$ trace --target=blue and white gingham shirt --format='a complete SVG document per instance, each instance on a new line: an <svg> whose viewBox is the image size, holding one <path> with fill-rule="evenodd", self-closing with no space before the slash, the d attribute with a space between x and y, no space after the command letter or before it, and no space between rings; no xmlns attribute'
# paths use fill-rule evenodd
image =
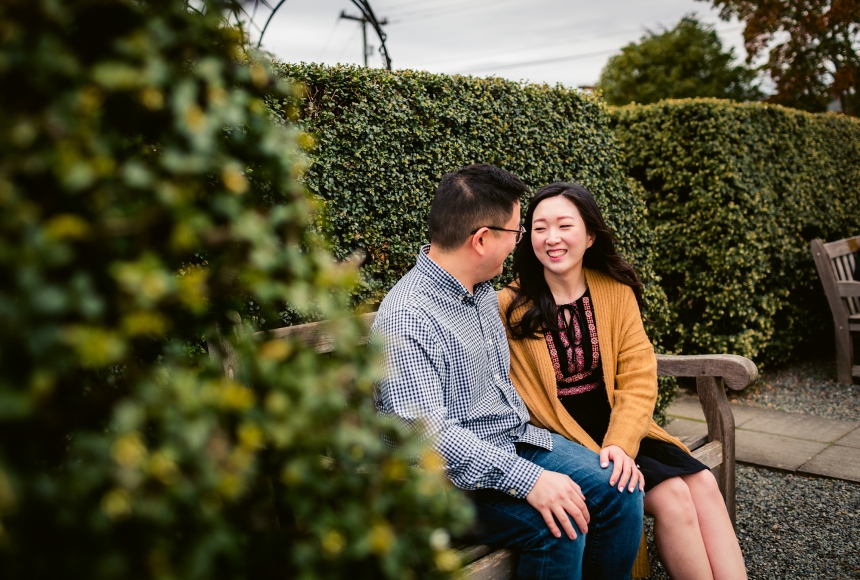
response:
<svg viewBox="0 0 860 580"><path fill-rule="evenodd" d="M463 489L492 488L524 499L544 469L516 455L515 442L524 442L552 450L552 440L549 432L531 425L527 408L511 382L509 374L510 356L505 332L499 313L496 295L490 282L477 284L474 296L450 274L428 257L429 245L422 248L415 266L395 285L382 302L372 329L373 339L383 338L386 376L380 383L376 395L376 405L380 412L396 415L412 426L418 418L425 429L421 435L432 438L435 448L446 460L448 475L454 484Z"/></svg>

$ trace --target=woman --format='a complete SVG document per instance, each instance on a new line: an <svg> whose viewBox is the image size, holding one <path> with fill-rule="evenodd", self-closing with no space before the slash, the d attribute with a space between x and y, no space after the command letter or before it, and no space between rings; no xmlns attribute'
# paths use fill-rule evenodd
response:
<svg viewBox="0 0 860 580"><path fill-rule="evenodd" d="M743 558L715 478L680 442L661 429L652 419L657 393L656 358L641 321L642 286L633 268L616 253L612 237L591 194L579 184L555 183L540 189L531 201L525 219L526 237L515 250L513 268L517 281L499 293L500 310L507 327L511 350L511 377L530 410L533 423L563 435L599 453L601 467L613 466L609 482L620 490L645 489L645 511L655 519L655 539L659 557L672 578L747 578Z"/></svg>

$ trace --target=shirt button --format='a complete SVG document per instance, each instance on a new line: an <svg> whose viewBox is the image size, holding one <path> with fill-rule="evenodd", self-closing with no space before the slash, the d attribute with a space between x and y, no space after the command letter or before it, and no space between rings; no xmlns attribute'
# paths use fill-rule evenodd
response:
<svg viewBox="0 0 860 580"><path fill-rule="evenodd" d="M508 492L512 495L515 496L517 493L518 492L514 489L512 489Z"/></svg>
<svg viewBox="0 0 860 580"><path fill-rule="evenodd" d="M500 380L500 376L499 374L495 374L494 376L495 380Z"/></svg>
<svg viewBox="0 0 860 580"><path fill-rule="evenodd" d="M480 483L477 483L476 486L476 488L480 488L482 487Z"/></svg>

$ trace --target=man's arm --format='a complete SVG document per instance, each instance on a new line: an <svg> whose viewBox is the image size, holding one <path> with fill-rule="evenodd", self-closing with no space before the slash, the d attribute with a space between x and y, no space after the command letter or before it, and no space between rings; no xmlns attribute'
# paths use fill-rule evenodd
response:
<svg viewBox="0 0 860 580"><path fill-rule="evenodd" d="M413 315L399 313L396 319L378 317L372 333L383 336L386 377L380 382L377 403L380 410L398 417L424 437L432 439L435 448L446 460L448 476L454 484L463 489L495 489L527 501L540 512L550 530L556 537L560 537L559 522L570 540L577 536L568 514L585 534L590 517L580 487L567 475L545 470L537 465L485 442L450 416L444 402L442 379L444 352L427 326Z"/></svg>
<svg viewBox="0 0 860 580"><path fill-rule="evenodd" d="M526 498L543 470L539 466L482 440L473 432L463 427L460 421L449 413L444 401L442 378L446 363L444 350L437 340L431 328L421 317L421 313L402 311L377 320L373 331L384 339L385 378L380 382L378 402L381 411L394 415L419 432L420 436L431 440L435 448L446 460L448 476L454 484L463 489L497 489L515 497Z"/></svg>

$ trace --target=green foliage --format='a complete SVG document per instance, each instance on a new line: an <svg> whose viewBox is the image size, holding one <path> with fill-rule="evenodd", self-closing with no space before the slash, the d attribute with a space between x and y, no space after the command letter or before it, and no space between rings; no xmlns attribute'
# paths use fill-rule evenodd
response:
<svg viewBox="0 0 860 580"><path fill-rule="evenodd" d="M253 308L256 321L275 320L282 308L337 316L357 275L322 251L307 226L312 204L296 178L306 165L297 128L272 124L262 102L263 95L291 96L291 88L244 51L238 31L223 26L214 2L204 16L169 0L9 0L0 4L0 205L0 525L0 566L4 578L443 578L458 565L445 531L463 526L469 511L432 460L419 472L409 466L421 449L397 425L377 416L370 401L376 358L351 346L358 329L343 322L336 351L325 358L299 344L233 338L242 371L230 380L202 354L205 335L217 324L226 329L229 311ZM382 446L381 433L403 443L397 452Z"/></svg>
<svg viewBox="0 0 860 580"><path fill-rule="evenodd" d="M824 112L833 98L839 98L843 113L860 117L860 3L856 0L827 0L812 2L804 0L786 0L775 2L768 0L698 0L708 2L719 8L721 17L726 21L735 17L746 23L744 35L748 63L763 52L767 53L767 61L761 68L769 73L777 91L767 99L770 102L813 112Z"/></svg>
<svg viewBox="0 0 860 580"><path fill-rule="evenodd" d="M598 86L607 102L612 105L625 105L632 102L647 104L670 98L712 97L742 101L759 99L762 95L755 85L755 72L741 65L733 65L734 58L733 49L724 52L720 39L711 25L701 25L694 17L683 17L673 30L665 30L661 33L650 32L637 43L631 43L622 48L621 53L612 57L602 71Z"/></svg>
<svg viewBox="0 0 860 580"><path fill-rule="evenodd" d="M655 264L677 322L665 344L684 354L723 352L739 354L764 362L785 360L796 349L832 344L831 316L809 251L809 242L816 236L830 241L858 233L860 223L860 121L832 114L816 115L763 104L734 104L716 100L669 101L647 106L632 105L612 111L617 138L623 141L628 172L644 184L649 219L661 243Z"/></svg>
<svg viewBox="0 0 860 580"><path fill-rule="evenodd" d="M560 87L519 84L496 78L455 77L411 71L393 73L371 69L278 64L276 71L307 86L308 99L301 105L287 99L273 99L269 105L279 118L300 118L302 127L315 136L316 144L305 182L324 204L326 219L323 230L336 256L343 260L357 250L364 250L370 262L364 267L365 285L355 300L374 305L413 264L419 247L427 241L426 224L432 198L442 174L470 163L485 162L505 168L524 180L533 190L556 180L577 180L590 189L603 209L606 220L618 237L623 254L637 267L645 283L649 337L657 343L669 322L664 296L653 270L654 238L647 226L638 183L623 175L617 143L609 129L605 105L594 97ZM511 279L507 269L499 284ZM668 404L668 394L661 403Z"/></svg>

